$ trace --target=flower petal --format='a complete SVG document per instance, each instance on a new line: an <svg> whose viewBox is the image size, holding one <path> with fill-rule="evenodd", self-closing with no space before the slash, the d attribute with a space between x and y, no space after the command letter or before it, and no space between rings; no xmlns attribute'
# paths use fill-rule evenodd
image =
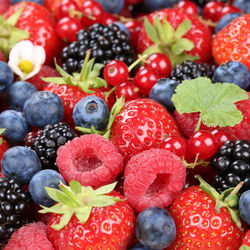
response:
<svg viewBox="0 0 250 250"><path fill-rule="evenodd" d="M31 61L34 55L33 54L33 50L34 46L32 42L28 40L24 40L26 41L22 41L16 45L14 46L18 46L19 51L20 49L19 55L22 60L29 60Z"/></svg>

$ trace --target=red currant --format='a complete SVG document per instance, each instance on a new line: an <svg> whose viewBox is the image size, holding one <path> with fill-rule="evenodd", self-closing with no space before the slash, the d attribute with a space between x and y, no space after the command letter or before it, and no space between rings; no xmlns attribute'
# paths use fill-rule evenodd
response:
<svg viewBox="0 0 250 250"><path fill-rule="evenodd" d="M219 15L222 9L225 5L224 3L220 2L208 2L203 8L202 17L205 19L209 19L214 22L217 22L219 19Z"/></svg>
<svg viewBox="0 0 250 250"><path fill-rule="evenodd" d="M171 72L171 62L167 56L161 53L153 53L147 58L146 62L146 66L151 68L155 70L159 75L159 76L163 78L168 77Z"/></svg>
<svg viewBox="0 0 250 250"><path fill-rule="evenodd" d="M73 17L70 14L70 10L74 10L79 11L79 8L77 3L73 0L63 0L60 4L58 9L59 17L60 18L66 17L69 16Z"/></svg>
<svg viewBox="0 0 250 250"><path fill-rule="evenodd" d="M150 92L150 91L160 77L158 73L153 69L149 67L145 67L143 68L138 70L138 71L135 76L134 81L135 85L139 88L140 91L148 96Z"/></svg>
<svg viewBox="0 0 250 250"><path fill-rule="evenodd" d="M221 146L227 141L231 139L229 135L230 134L228 134L222 129L214 129L211 131L210 132L215 138L217 146L217 149Z"/></svg>
<svg viewBox="0 0 250 250"><path fill-rule="evenodd" d="M185 139L181 137L177 136L170 136L165 139L164 140L159 146L159 147L170 151L175 154L181 158L184 158L186 156L187 148L187 143Z"/></svg>
<svg viewBox="0 0 250 250"><path fill-rule="evenodd" d="M104 12L102 16L101 24L102 23L103 25L107 25L118 21L120 20L115 16L112 14L108 12Z"/></svg>
<svg viewBox="0 0 250 250"><path fill-rule="evenodd" d="M123 95L125 97L125 101L128 101L133 100L142 97L142 93L140 92L138 88L133 82L127 81L117 86L115 92L117 97L119 98Z"/></svg>
<svg viewBox="0 0 250 250"><path fill-rule="evenodd" d="M221 10L218 15L218 20L220 20L223 16L228 14L231 13L242 13L242 10L235 6L231 5L227 5L225 6L221 9Z"/></svg>
<svg viewBox="0 0 250 250"><path fill-rule="evenodd" d="M201 130L196 132L189 138L188 143L188 153L190 156L197 157L200 159L206 160L213 156L217 150L217 146L215 138L210 132L203 130Z"/></svg>
<svg viewBox="0 0 250 250"><path fill-rule="evenodd" d="M63 39L67 39L68 41L72 42L76 40L76 36L79 30L81 30L83 27L80 22L79 20L69 17L66 17L59 19L56 25L56 29L59 36L60 37Z"/></svg>
<svg viewBox="0 0 250 250"><path fill-rule="evenodd" d="M176 4L175 7L175 8L180 9L182 9L189 14L194 15L198 15L198 9L197 5L193 2L188 0L182 0Z"/></svg>
<svg viewBox="0 0 250 250"><path fill-rule="evenodd" d="M83 1L80 7L83 14L81 21L82 24L87 27L92 25L95 23L100 23L102 19L102 17L104 13L103 6L102 8L101 4L96 1L90 0L87 0Z"/></svg>
<svg viewBox="0 0 250 250"><path fill-rule="evenodd" d="M115 86L125 82L127 79L129 75L128 67L127 66L123 61L117 60L113 60L106 64L106 65L104 68L104 73L103 71L104 77L104 78L107 82L109 84L113 86Z"/></svg>

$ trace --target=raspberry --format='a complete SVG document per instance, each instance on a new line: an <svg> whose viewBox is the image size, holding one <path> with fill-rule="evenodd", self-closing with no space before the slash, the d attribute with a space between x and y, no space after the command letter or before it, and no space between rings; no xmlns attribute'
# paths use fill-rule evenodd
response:
<svg viewBox="0 0 250 250"><path fill-rule="evenodd" d="M49 83L46 82L41 79L41 77L45 77L43 78L50 77L60 77L60 75L57 71L56 69L46 65L43 65L40 71L36 75L31 78L30 77L27 81L33 84L38 90L39 91L43 90Z"/></svg>
<svg viewBox="0 0 250 250"><path fill-rule="evenodd" d="M93 134L88 135L83 135L80 137L74 139L58 149L57 154L58 156L56 161L60 172L66 182L68 182L71 180L75 180L79 181L82 185L95 187L105 185L115 180L118 175L123 169L123 159L115 147L110 141L99 135Z"/></svg>
<svg viewBox="0 0 250 250"><path fill-rule="evenodd" d="M6 12L10 6L10 0L1 0L0 5L0 14L4 14Z"/></svg>
<svg viewBox="0 0 250 250"><path fill-rule="evenodd" d="M186 169L184 164L179 157L169 151L162 149L150 149L135 155L130 159L125 169L124 192L125 197L127 198L129 203L135 210L139 212L149 207L156 206L162 208L169 206L174 200L178 192L181 191L185 183Z"/></svg>
<svg viewBox="0 0 250 250"><path fill-rule="evenodd" d="M5 247L4 249L7 250L18 250L22 249L29 250L53 250L54 248L49 240L48 241L46 230L46 225L42 222L36 222L38 223L34 223L26 224L28 225L22 227L11 236L11 238L8 243Z"/></svg>

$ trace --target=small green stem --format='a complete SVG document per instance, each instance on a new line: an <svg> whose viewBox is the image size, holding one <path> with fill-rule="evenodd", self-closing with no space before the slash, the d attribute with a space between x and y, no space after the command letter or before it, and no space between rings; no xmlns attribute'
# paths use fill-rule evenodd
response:
<svg viewBox="0 0 250 250"><path fill-rule="evenodd" d="M201 124L202 119L201 118L201 114L203 113L200 113L199 119L195 129L195 132L199 131Z"/></svg>
<svg viewBox="0 0 250 250"><path fill-rule="evenodd" d="M107 102L110 95L114 90L115 92L116 86L113 87L113 88L108 91L104 92L105 100Z"/></svg>
<svg viewBox="0 0 250 250"><path fill-rule="evenodd" d="M84 75L86 68L88 62L91 54L91 50L88 50L83 64L80 75L79 81L85 80L84 79Z"/></svg>
<svg viewBox="0 0 250 250"><path fill-rule="evenodd" d="M145 59L149 56L147 55L138 55L138 59L134 62L128 67L128 71L131 72L133 68L137 66L139 63L144 62L145 62L144 58Z"/></svg>

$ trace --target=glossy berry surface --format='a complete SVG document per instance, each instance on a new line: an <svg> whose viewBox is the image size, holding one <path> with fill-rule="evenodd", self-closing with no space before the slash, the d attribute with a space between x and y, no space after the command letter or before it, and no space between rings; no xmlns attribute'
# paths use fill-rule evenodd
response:
<svg viewBox="0 0 250 250"><path fill-rule="evenodd" d="M174 7L178 9L182 9L189 14L194 15L198 15L198 8L196 4L192 1L186 0L182 0L178 2Z"/></svg>
<svg viewBox="0 0 250 250"><path fill-rule="evenodd" d="M75 1L73 0L62 0L59 6L58 11L60 19L64 17L72 16L70 15L70 11L74 10L79 11L79 7Z"/></svg>
<svg viewBox="0 0 250 250"><path fill-rule="evenodd" d="M134 83L130 81L127 81L117 86L115 92L117 97L119 98L124 95L125 101L128 101L136 99L142 97L142 94L139 89Z"/></svg>
<svg viewBox="0 0 250 250"><path fill-rule="evenodd" d="M249 226L250 224L250 220L249 216L250 212L250 190L248 190L243 193L242 194L239 200L239 208L240 216Z"/></svg>
<svg viewBox="0 0 250 250"><path fill-rule="evenodd" d="M0 93L2 93L7 87L9 85L13 82L14 78L14 74L11 69L8 65L8 64L2 61L0 61L0 70L2 73L0 75L0 82L1 84L0 89Z"/></svg>
<svg viewBox="0 0 250 250"><path fill-rule="evenodd" d="M211 131L210 132L214 137L216 141L217 146L218 148L223 145L226 141L230 140L230 135L222 129L214 129Z"/></svg>
<svg viewBox="0 0 250 250"><path fill-rule="evenodd" d="M156 207L151 207L144 210L137 216L136 223L136 235L138 240L148 247L153 248L162 249L168 247L174 240L176 236L176 228L175 223L172 217L167 210Z"/></svg>
<svg viewBox="0 0 250 250"><path fill-rule="evenodd" d="M209 19L214 22L215 22L219 21L220 17L220 13L224 6L225 6L224 3L216 1L210 1L204 6L203 10L202 15L204 19Z"/></svg>
<svg viewBox="0 0 250 250"><path fill-rule="evenodd" d="M109 1L101 0L97 0L97 2L99 2L102 6L105 11L106 12L110 13L119 14L123 8L124 6L124 0L115 0Z"/></svg>

